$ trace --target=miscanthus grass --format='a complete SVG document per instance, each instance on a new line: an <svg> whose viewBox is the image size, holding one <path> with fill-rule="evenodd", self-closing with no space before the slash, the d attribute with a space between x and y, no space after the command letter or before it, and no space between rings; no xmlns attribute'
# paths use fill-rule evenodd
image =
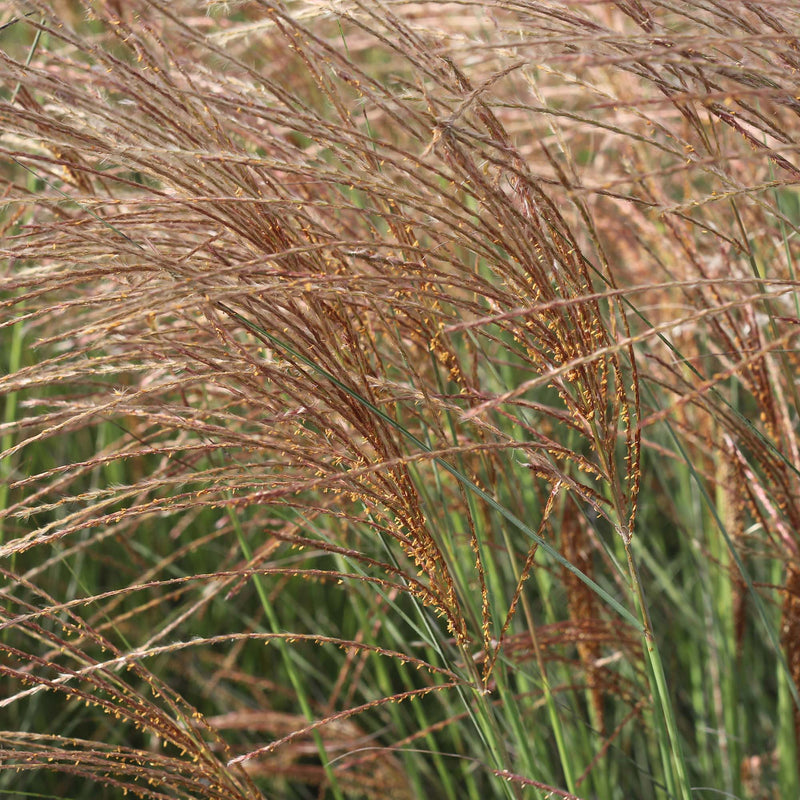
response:
<svg viewBox="0 0 800 800"><path fill-rule="evenodd" d="M798 451L798 298L800 6L791 0L399 2L19 1L0 5L0 158L2 165L0 507L0 795L16 797L270 798L797 798L800 664L800 455Z"/></svg>

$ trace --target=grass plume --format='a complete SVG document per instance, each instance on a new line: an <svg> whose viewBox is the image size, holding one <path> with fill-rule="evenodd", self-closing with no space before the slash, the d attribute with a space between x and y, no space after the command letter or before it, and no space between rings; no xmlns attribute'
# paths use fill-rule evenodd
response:
<svg viewBox="0 0 800 800"><path fill-rule="evenodd" d="M3 181L0 292L4 412L0 427L0 670L8 690L0 703L0 792L75 797L203 797L688 798L707 786L736 797L796 797L800 710L800 448L798 441L797 135L800 10L789 0L440 2L199 2L23 0L6 4L0 28L0 147Z"/></svg>

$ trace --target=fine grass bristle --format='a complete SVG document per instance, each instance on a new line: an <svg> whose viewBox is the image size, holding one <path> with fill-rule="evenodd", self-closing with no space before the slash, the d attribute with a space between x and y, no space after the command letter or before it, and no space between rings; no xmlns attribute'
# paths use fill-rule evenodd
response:
<svg viewBox="0 0 800 800"><path fill-rule="evenodd" d="M0 14L0 146L2 171L0 301L0 559L0 794L12 796L187 798L591 798L794 797L800 795L800 481L797 235L800 224L797 73L800 66L800 6L790 0L383 2L12 0Z"/></svg>

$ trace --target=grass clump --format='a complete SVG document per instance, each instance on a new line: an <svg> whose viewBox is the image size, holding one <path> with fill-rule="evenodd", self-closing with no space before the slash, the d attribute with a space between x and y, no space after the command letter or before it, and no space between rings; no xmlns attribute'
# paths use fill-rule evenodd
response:
<svg viewBox="0 0 800 800"><path fill-rule="evenodd" d="M1 625L0 792L17 796L480 798L796 797L800 613L796 235L800 210L795 188L799 11L792 2L636 2L332 3L48 2L8 3L0 35L3 188L2 355Z"/></svg>

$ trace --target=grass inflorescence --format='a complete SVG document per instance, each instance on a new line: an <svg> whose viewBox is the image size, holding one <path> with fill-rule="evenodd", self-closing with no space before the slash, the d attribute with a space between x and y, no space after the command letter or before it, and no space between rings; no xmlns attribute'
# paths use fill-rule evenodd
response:
<svg viewBox="0 0 800 800"><path fill-rule="evenodd" d="M190 798L667 798L797 796L800 711L800 461L797 339L800 329L797 274L800 9L791 0L395 2L22 1L6 3L0 23L0 150L2 154L0 508L0 794L8 796Z"/></svg>

